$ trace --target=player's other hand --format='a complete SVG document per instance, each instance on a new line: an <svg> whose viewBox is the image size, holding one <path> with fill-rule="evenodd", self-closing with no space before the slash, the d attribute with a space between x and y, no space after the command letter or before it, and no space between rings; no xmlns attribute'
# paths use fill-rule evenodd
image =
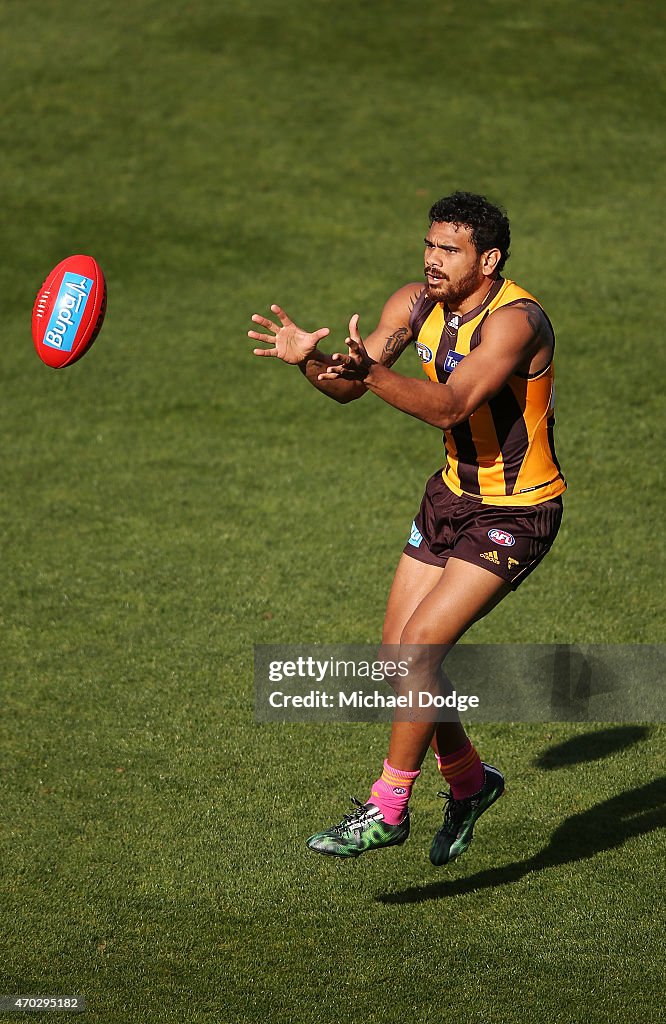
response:
<svg viewBox="0 0 666 1024"><path fill-rule="evenodd" d="M376 361L369 356L358 329L359 315L354 313L349 324L349 336L346 340L349 354L334 353L331 358L332 362L326 372L319 375L319 380L330 379L364 380L367 375L369 369Z"/></svg>
<svg viewBox="0 0 666 1024"><path fill-rule="evenodd" d="M273 333L263 334L253 330L248 331L248 337L273 347L266 348L256 348L252 351L258 356L271 356L276 357L287 363L295 365L306 359L316 348L319 341L330 333L328 328L323 328L311 333L304 331L295 324L280 306L273 304L270 308L280 321L280 326L267 318L255 313L250 319Z"/></svg>

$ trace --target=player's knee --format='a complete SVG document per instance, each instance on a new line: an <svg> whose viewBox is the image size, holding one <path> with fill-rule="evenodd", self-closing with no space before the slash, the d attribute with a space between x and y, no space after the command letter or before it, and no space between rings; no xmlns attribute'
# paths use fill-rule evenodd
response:
<svg viewBox="0 0 666 1024"><path fill-rule="evenodd" d="M425 670L431 670L440 666L454 642L434 635L432 629L425 628L416 623L410 623L403 629L400 639L400 660L407 660L414 671Z"/></svg>
<svg viewBox="0 0 666 1024"><path fill-rule="evenodd" d="M400 637L400 646L411 645L416 647L423 646L445 646L449 644L449 640L435 634L431 626L426 624L408 623L406 627L402 630Z"/></svg>

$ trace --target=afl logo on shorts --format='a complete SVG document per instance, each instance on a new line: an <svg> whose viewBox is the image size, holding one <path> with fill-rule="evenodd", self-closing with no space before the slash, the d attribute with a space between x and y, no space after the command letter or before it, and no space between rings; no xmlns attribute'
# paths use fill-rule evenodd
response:
<svg viewBox="0 0 666 1024"><path fill-rule="evenodd" d="M503 546L512 546L515 544L515 540L514 536L507 532L499 529L490 529L487 535L493 542Z"/></svg>
<svg viewBox="0 0 666 1024"><path fill-rule="evenodd" d="M424 363L428 363L432 361L433 357L433 353L429 347L419 342L416 345L416 350L419 357Z"/></svg>

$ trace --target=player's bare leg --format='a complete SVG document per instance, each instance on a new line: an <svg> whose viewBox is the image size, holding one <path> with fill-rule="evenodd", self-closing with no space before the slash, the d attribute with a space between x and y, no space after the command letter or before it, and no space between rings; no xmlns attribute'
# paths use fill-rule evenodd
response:
<svg viewBox="0 0 666 1024"><path fill-rule="evenodd" d="M398 564L388 600L383 629L382 640L384 645L391 646L400 644L408 624L424 601L441 582L445 572L445 567L434 566L403 554ZM430 743L436 755L443 756L458 750L465 744L467 737L460 721L436 723ZM451 644L456 642L471 625L485 616L505 597L510 588L497 577L493 577L500 585L470 620L464 623L457 635L450 631L450 637L443 645L443 655ZM455 565L464 566L463 577L467 579L467 568L473 571L477 567L456 559L450 559L447 568L451 562L455 563L449 571L446 587L448 593L454 596L455 581L459 575ZM479 569L485 578L494 575L483 569ZM452 617L447 623L454 622ZM389 755L390 764L394 763Z"/></svg>
<svg viewBox="0 0 666 1024"><path fill-rule="evenodd" d="M396 721L393 725L389 753L385 766L413 772L420 765L430 743L435 747L441 772L450 785L443 824L433 839L430 852L431 862L439 867L465 852L472 840L475 821L504 792L504 778L497 769L482 762L459 722ZM402 628L400 651L410 652L415 673L413 688L451 690L440 666L450 648L474 622L489 612L510 590L509 584L485 569L455 558L450 558L438 581L416 606ZM397 596L409 589L399 586ZM395 622L401 617L396 613Z"/></svg>
<svg viewBox="0 0 666 1024"><path fill-rule="evenodd" d="M509 585L489 571L452 557L443 569L403 556L397 570L388 605L383 636L384 644L398 642L411 658L410 686L419 689L439 689L441 682L441 662L450 646L475 622L510 591ZM366 850L403 843L409 834L408 798L428 747L434 740L436 723L427 721L397 721L393 724L388 758L381 778L373 785L371 796L366 804L357 803L357 809L338 825L307 840L311 849L334 856L355 857ZM482 806L474 807L475 817L465 817L466 833L455 848L458 836L446 837L445 860L430 852L433 863L443 863L462 852L471 840L474 821L500 793L495 779L492 797ZM438 742L456 751L468 744L481 774L480 787L485 787L482 765L459 722L438 724ZM449 809L467 810L466 804L451 799ZM469 757L466 747L462 767L469 776ZM503 787L503 778L495 772Z"/></svg>
<svg viewBox="0 0 666 1024"><path fill-rule="evenodd" d="M509 585L502 579L486 569L452 557L441 571L441 576L416 606L402 628L400 639L401 648L409 648L414 679L419 689L436 688L441 683L437 676L441 662L450 648L474 622L498 603L510 590ZM436 722L396 720L393 725L388 760L393 767L405 771L414 771L419 768L436 732ZM466 736L460 722L438 723L437 736L444 748L440 753L446 753L448 748L456 749L465 743Z"/></svg>

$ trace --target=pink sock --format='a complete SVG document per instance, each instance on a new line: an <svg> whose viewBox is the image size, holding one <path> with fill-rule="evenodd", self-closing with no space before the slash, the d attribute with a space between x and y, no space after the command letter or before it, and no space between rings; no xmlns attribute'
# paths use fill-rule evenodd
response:
<svg viewBox="0 0 666 1024"><path fill-rule="evenodd" d="M454 799L461 800L478 793L483 786L485 778L483 766L479 756L469 738L465 745L453 753L442 757L436 755L440 772L449 784Z"/></svg>
<svg viewBox="0 0 666 1024"><path fill-rule="evenodd" d="M367 802L379 807L385 822L390 825L399 824L405 816L412 787L421 771L402 771L394 768L385 760L381 777L371 786L371 793Z"/></svg>

